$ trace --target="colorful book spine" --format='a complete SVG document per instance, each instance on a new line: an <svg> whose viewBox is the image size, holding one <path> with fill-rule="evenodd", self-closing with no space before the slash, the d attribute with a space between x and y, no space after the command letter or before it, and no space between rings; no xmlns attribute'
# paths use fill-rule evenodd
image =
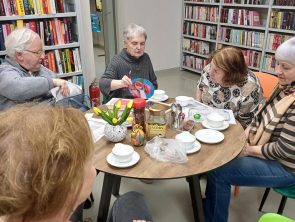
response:
<svg viewBox="0 0 295 222"><path fill-rule="evenodd" d="M29 1L27 0L23 0L23 2L25 13L26 15L30 15L31 14L29 6Z"/></svg>
<svg viewBox="0 0 295 222"><path fill-rule="evenodd" d="M25 11L24 4L23 0L16 0L16 3L19 17L20 16L24 16L25 15Z"/></svg>

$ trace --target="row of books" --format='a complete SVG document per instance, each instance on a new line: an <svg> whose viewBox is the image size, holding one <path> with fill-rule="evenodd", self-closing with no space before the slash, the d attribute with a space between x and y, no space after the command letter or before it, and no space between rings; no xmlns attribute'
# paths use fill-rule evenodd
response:
<svg viewBox="0 0 295 222"><path fill-rule="evenodd" d="M238 29L234 29L225 27L221 27L220 29L220 33L219 40L222 41L239 45L243 46L247 46L252 47L261 48L263 47L264 39L264 34L263 32L251 31L247 31Z"/></svg>
<svg viewBox="0 0 295 222"><path fill-rule="evenodd" d="M20 16L38 14L49 14L64 13L65 11L65 4L64 0L0 0L0 16L9 16L16 15Z"/></svg>
<svg viewBox="0 0 295 222"><path fill-rule="evenodd" d="M217 27L215 26L208 25L195 23L191 22L184 22L183 29L183 34L199 37L209 39L215 40L216 38Z"/></svg>
<svg viewBox="0 0 295 222"><path fill-rule="evenodd" d="M214 7L198 6L186 5L185 8L185 18L188 19L193 19L197 20L204 21L218 22L218 7Z"/></svg>
<svg viewBox="0 0 295 222"><path fill-rule="evenodd" d="M273 5L277 5L288 6L295 6L295 0L274 0Z"/></svg>
<svg viewBox="0 0 295 222"><path fill-rule="evenodd" d="M245 60L248 66L255 67L255 68L259 68L260 66L260 64L262 53L257 51L251 50L242 50Z"/></svg>
<svg viewBox="0 0 295 222"><path fill-rule="evenodd" d="M202 71L204 67L208 64L208 61L206 59L202 59L195 56L189 55L183 55L183 66L194 69L200 71Z"/></svg>
<svg viewBox="0 0 295 222"><path fill-rule="evenodd" d="M262 62L262 69L267 70L271 72L274 72L275 70L275 66L276 62L275 57L274 55L266 54L265 55Z"/></svg>
<svg viewBox="0 0 295 222"><path fill-rule="evenodd" d="M84 80L82 75L77 75L79 76L75 76L68 78L66 78L66 80L82 87L83 89L83 80Z"/></svg>
<svg viewBox="0 0 295 222"><path fill-rule="evenodd" d="M290 30L295 30L295 12L287 11L279 11L273 10L271 13L270 23L269 26L270 28L274 28Z"/></svg>
<svg viewBox="0 0 295 222"><path fill-rule="evenodd" d="M293 37L294 36L280 34L272 33L271 32L268 36L266 49L268 50L272 50L275 51L278 47L280 45L285 41Z"/></svg>
<svg viewBox="0 0 295 222"><path fill-rule="evenodd" d="M197 53L203 55L209 55L211 51L213 51L215 47L213 45L207 42L196 40L188 39L184 38L182 42L183 51L184 50L189 51L195 53ZM212 45L212 47L210 46Z"/></svg>
<svg viewBox="0 0 295 222"><path fill-rule="evenodd" d="M43 60L43 65L51 70L55 73L59 73L59 74L75 72L80 71L82 70L81 66L79 50L78 48L70 48L72 49L66 48L68 49L64 49L58 50L58 49L51 51L46 52L45 56Z"/></svg>
<svg viewBox="0 0 295 222"><path fill-rule="evenodd" d="M221 11L221 17L220 21L223 23L233 24L244 25L257 26L261 26L260 15L258 11L255 11L243 9L223 8Z"/></svg>
<svg viewBox="0 0 295 222"><path fill-rule="evenodd" d="M55 19L33 20L20 20L9 22L11 23L0 24L0 50L5 50L4 46L4 42L7 36L17 27L24 27L29 28L38 33L43 42L45 46L65 44L73 42L72 25L70 18L53 18Z"/></svg>
<svg viewBox="0 0 295 222"><path fill-rule="evenodd" d="M240 4L244 4L259 5L264 4L262 0L225 0L222 2L231 4L233 3ZM267 3L268 5L268 2Z"/></svg>

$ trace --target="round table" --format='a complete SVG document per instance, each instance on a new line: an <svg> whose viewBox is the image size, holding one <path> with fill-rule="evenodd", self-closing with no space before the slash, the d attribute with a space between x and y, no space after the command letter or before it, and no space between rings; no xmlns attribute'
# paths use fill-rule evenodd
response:
<svg viewBox="0 0 295 222"><path fill-rule="evenodd" d="M95 168L105 173L97 222L98 221L106 221L111 197L111 193L118 193L120 181L121 177L125 177L143 179L150 179L154 180L161 179L165 179L186 178L189 183L194 214L195 221L204 221L200 189L199 179L198 175L221 166L230 161L238 155L246 143L246 138L242 127L239 123L229 126L229 128L223 131L225 137L223 141L217 144L209 144L201 143L202 147L198 152L188 155L188 162L184 164L179 164L163 162L158 161L149 157L149 155L145 152L143 147L135 147L135 151L139 153L140 159L136 165L126 168L117 168L112 166L107 163L106 158L115 144L108 141L104 138L100 139L95 145ZM167 138L174 138L177 132L168 128L166 135ZM192 131L193 134L198 130L203 128L200 123L196 123L194 128ZM130 131L126 138L122 143L126 144L130 144Z"/></svg>

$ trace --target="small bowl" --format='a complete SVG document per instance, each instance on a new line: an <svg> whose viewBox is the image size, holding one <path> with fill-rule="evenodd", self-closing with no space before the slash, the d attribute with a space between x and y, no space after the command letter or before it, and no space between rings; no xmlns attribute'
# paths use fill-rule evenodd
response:
<svg viewBox="0 0 295 222"><path fill-rule="evenodd" d="M160 99L164 98L165 94L165 91L164 90L156 89L158 90L154 90L154 93L153 98L156 99L160 100Z"/></svg>
<svg viewBox="0 0 295 222"><path fill-rule="evenodd" d="M186 106L190 104L193 100L193 99L192 97L184 96L178 96L175 98L176 102L176 103L180 104L182 106Z"/></svg>
<svg viewBox="0 0 295 222"><path fill-rule="evenodd" d="M218 113L214 112L212 112L212 113L206 116L207 122L209 126L217 128L223 126L224 120L225 120L223 116Z"/></svg>
<svg viewBox="0 0 295 222"><path fill-rule="evenodd" d="M192 149L196 140L195 136L190 133L186 131L185 131L181 133L176 135L175 138L177 141L181 143L186 151Z"/></svg>
<svg viewBox="0 0 295 222"><path fill-rule="evenodd" d="M134 148L131 146L120 143L116 143L112 150L113 157L114 156L117 161L123 163L128 162L132 160L132 156L134 152Z"/></svg>

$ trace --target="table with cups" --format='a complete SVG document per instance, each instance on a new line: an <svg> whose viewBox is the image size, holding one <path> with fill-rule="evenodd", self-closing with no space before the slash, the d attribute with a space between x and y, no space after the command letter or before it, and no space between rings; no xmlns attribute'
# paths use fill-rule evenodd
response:
<svg viewBox="0 0 295 222"><path fill-rule="evenodd" d="M183 164L179 164L168 162L161 162L151 158L144 150L144 146L138 147L130 148L131 143L130 136L131 130L129 129L126 138L119 144L114 144L103 137L99 141L95 143L95 168L104 173L104 178L100 200L97 221L107 221L111 195L118 195L120 186L121 177L129 178L157 180L168 179L185 178L189 185L194 217L194 221L204 221L202 201L199 179L199 175L221 166L230 161L238 155L244 146L246 140L243 128L239 123L228 125L224 128L224 122L218 114L214 113L206 118L208 124L212 129L198 122L194 126L190 133L173 130L168 127L166 133L166 138L171 138L181 142L186 150L188 157L188 161ZM123 154L117 147L125 146ZM222 132L215 130L211 130L221 128Z"/></svg>

